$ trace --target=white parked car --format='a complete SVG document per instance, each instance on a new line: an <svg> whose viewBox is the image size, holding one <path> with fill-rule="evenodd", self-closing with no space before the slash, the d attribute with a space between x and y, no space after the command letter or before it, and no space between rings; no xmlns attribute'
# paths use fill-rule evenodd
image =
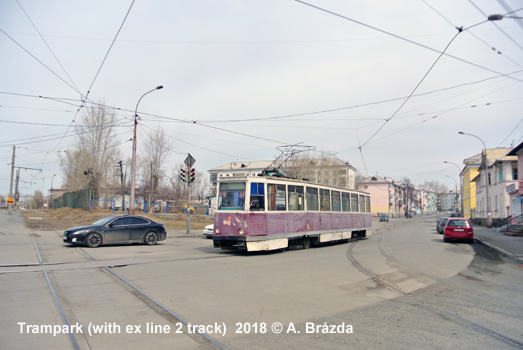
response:
<svg viewBox="0 0 523 350"><path fill-rule="evenodd" d="M203 230L203 235L210 239L213 237L214 228L214 224L209 224L211 225L207 225Z"/></svg>

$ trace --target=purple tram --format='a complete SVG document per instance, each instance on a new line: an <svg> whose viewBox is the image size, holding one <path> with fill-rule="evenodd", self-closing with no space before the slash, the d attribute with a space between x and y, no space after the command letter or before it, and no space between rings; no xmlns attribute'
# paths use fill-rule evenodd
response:
<svg viewBox="0 0 523 350"><path fill-rule="evenodd" d="M371 230L371 218L370 197L368 193L311 183L306 181L264 175L255 177L243 176L236 176L222 180L218 184L218 188L214 224L213 241L214 247L229 250L261 251L283 249L293 246L301 246L305 249L326 242L343 241L370 236Z"/></svg>

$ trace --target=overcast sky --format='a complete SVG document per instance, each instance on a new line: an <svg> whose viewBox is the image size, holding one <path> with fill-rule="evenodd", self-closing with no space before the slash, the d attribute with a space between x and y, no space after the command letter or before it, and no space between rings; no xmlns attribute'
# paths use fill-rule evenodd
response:
<svg viewBox="0 0 523 350"><path fill-rule="evenodd" d="M462 166L462 160L481 152L482 144L477 138L457 134L460 130L480 137L488 148L509 147L523 142L523 25L520 19L505 18L501 21L485 22L488 14L507 14L511 9L523 16L522 1L506 0L345 1L339 0L217 0L55 1L0 0L0 125L2 132L0 142L0 195L8 194L13 144L16 148L16 166L43 170L22 170L20 188L27 195L39 190L48 195L53 175L53 188L64 182L57 155L68 149L74 138L72 125L81 120L81 99L113 105L123 126L117 129L125 166L130 166L133 113L141 95L161 84L165 88L148 94L139 104L138 154L146 133L161 127L171 139L174 147L166 167L171 174L189 153L196 159L195 169L205 171L234 161L271 160L279 155L278 146L302 142L348 162L364 174L385 176L397 179L407 177L419 184L432 179L453 188L458 180L458 169L444 160Z"/></svg>

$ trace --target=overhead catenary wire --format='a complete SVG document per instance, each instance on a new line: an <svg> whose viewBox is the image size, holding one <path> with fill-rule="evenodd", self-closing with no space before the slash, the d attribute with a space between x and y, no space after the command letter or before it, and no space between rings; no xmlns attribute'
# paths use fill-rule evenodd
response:
<svg viewBox="0 0 523 350"><path fill-rule="evenodd" d="M522 50L523 50L523 46L522 46L516 41L507 33L496 23L494 22L493 24L497 27L499 31L500 31L513 43ZM478 7L472 0L468 0L470 4L485 16L487 16L487 14ZM519 9L516 11L520 11L523 9Z"/></svg>
<svg viewBox="0 0 523 350"><path fill-rule="evenodd" d="M31 24L53 56L62 69L63 71L69 79L71 83L77 91L79 91L78 87L76 85L73 80L70 76L67 71L58 58L36 26L18 0L16 0L17 3L21 9L23 13L24 13Z"/></svg>
<svg viewBox="0 0 523 350"><path fill-rule="evenodd" d="M292 0L294 1L318 10L332 15L352 22L365 27L388 35L393 37L410 43L423 48L442 54L446 56L457 60L493 73L495 73L501 76L506 76L506 74L502 73L475 63L470 61L465 60L453 55L446 53L409 39L401 36L367 24L337 13L323 8L306 2L301 0ZM512 78L523 82L523 80L514 78ZM474 27L472 26L466 29Z"/></svg>
<svg viewBox="0 0 523 350"><path fill-rule="evenodd" d="M488 43L484 40L475 34L471 31L467 31L467 33L471 35L475 38L480 41L488 47L498 54L502 54L502 52L498 50L492 45ZM424 3L441 17L454 28L457 26L450 21L450 20L434 7L427 2L428 1L423 0L423 4ZM509 60L513 63L518 66L523 67L523 65L519 62L504 54L503 53L503 57L507 58ZM471 1L469 0L475 7L475 8L483 14L483 16L487 17L489 16L485 13ZM502 30L495 22L496 27ZM512 39L511 37L511 41L515 41ZM504 33L507 35L509 34ZM520 44L515 43L518 45Z"/></svg>

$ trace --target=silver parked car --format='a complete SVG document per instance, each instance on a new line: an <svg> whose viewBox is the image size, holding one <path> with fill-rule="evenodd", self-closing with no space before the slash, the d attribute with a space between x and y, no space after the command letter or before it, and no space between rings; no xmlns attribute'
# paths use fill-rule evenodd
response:
<svg viewBox="0 0 523 350"><path fill-rule="evenodd" d="M437 232L441 234L443 234L444 228L446 225L449 219L449 217L442 217L437 220Z"/></svg>
<svg viewBox="0 0 523 350"><path fill-rule="evenodd" d="M214 224L212 224L205 226L205 228L203 230L203 235L210 239L213 237L214 228Z"/></svg>

